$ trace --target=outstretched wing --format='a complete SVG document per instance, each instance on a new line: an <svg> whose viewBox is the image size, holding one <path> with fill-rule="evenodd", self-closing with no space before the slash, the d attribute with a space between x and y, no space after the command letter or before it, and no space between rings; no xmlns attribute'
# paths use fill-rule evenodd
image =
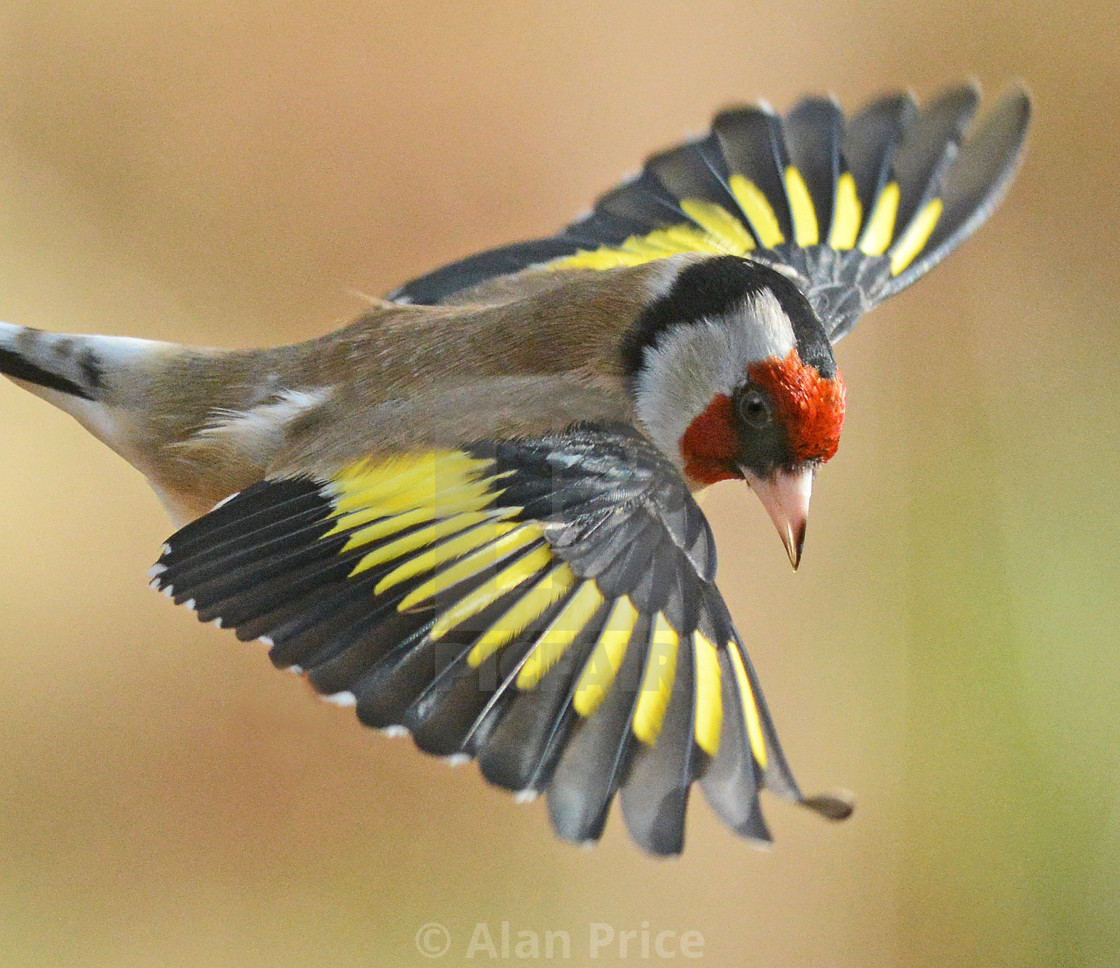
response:
<svg viewBox="0 0 1120 968"><path fill-rule="evenodd" d="M686 251L741 255L783 269L801 284L834 343L849 331L862 313L917 280L971 234L994 208L1014 173L1029 120L1029 97L1017 87L1004 97L968 142L964 137L980 98L976 86L968 85L948 90L921 111L909 95L893 95L874 102L848 120L830 99L807 98L782 118L765 107L736 108L717 115L707 136L650 157L640 175L601 197L592 212L553 237L509 246L472 256L407 283L388 296L400 302L435 303L468 295L468 290L490 280L532 268L562 271L631 265Z"/></svg>
<svg viewBox="0 0 1120 968"><path fill-rule="evenodd" d="M154 585L207 620L235 628L239 639L263 639L275 665L302 670L319 693L356 708L360 721L377 728L407 728L422 749L439 755L476 757L486 778L513 791L546 792L553 826L566 840L598 840L616 791L632 838L654 854L680 852L689 787L699 778L717 814L745 837L769 839L757 799L761 787L835 817L846 813L846 805L826 799L803 800L786 764L751 666L715 585L715 548L707 523L675 468L630 428L576 427L556 437L496 442L354 464L329 479L267 480L248 488L172 536L154 570Z"/></svg>

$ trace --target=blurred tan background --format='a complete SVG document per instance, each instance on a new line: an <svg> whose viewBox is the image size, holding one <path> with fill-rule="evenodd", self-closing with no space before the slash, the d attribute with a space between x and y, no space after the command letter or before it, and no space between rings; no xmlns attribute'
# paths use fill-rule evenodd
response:
<svg viewBox="0 0 1120 968"><path fill-rule="evenodd" d="M762 96L784 110L801 92L832 91L848 109L899 85L928 98L942 85L975 75L993 99L1012 77L1023 77L1037 100L1028 161L1005 204L982 232L929 278L864 321L838 353L850 390L845 442L818 482L804 566L795 576L757 501L731 484L705 498L721 545L721 581L760 672L789 757L806 791L847 786L860 797L854 819L836 827L775 801L767 805L777 847L760 853L726 833L697 794L684 858L658 864L631 847L616 816L600 848L587 853L553 841L542 804L519 806L478 779L365 730L245 646L147 591L144 576L170 526L140 477L61 414L6 383L0 386L0 958L2 966L401 966L428 963L413 946L418 928L437 921L452 933L444 965L462 962L475 925L570 932L574 964L587 958L589 926L702 933L702 964L748 968L1115 965L1120 943L1120 723L1117 265L1120 17L1111 2L826 2L554 3L7 0L0 1L0 318L33 326L235 346L309 338L359 311L357 292L378 293L446 260L560 227L651 150L703 129L714 108ZM609 947L596 963L642 961Z"/></svg>

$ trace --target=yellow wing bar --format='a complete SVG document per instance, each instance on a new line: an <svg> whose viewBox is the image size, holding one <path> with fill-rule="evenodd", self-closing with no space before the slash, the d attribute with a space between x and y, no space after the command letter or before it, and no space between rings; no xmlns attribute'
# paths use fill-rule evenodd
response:
<svg viewBox="0 0 1120 968"><path fill-rule="evenodd" d="M769 249L786 242L772 204L756 184L737 173L729 178L729 187L742 212L737 215L715 202L687 197L680 202L680 210L690 220L654 230L644 235L632 235L619 245L585 249L549 262L546 267L555 271L585 269L602 270L622 266L630 266L689 252L745 256L758 244ZM827 246L841 252L857 248L867 256L891 255L891 273L896 276L914 261L934 231L942 211L941 199L935 198L927 202L898 239L895 235L900 192L897 182L888 183L876 199L865 221L852 174L844 171L836 182L835 200ZM797 168L791 165L785 170L785 183L795 245L805 248L820 244L820 222L806 183Z"/></svg>
<svg viewBox="0 0 1120 968"><path fill-rule="evenodd" d="M503 474L494 473L494 463L459 451L441 451L354 464L337 474L329 485L333 524L318 540L343 540L338 551L356 562L348 576L353 581L375 571L374 598L406 588L395 607L401 613L437 605L429 638L441 641L502 602L502 611L474 636L466 659L472 669L528 634L533 638L513 680L521 692L536 689L581 635L595 638L572 683L572 705L579 717L592 717L614 685L628 649L648 649L634 709L632 732L644 745L653 746L660 735L675 684L678 649L692 649L694 701L693 731L696 744L712 757L718 753L724 709L717 647L697 631L682 639L662 613L651 616L648 633L636 640L640 614L627 595L608 601L594 580L582 580L552 552L539 522L516 520L522 508L501 506ZM746 227L722 208L707 202L688 205L694 217L719 244L744 248L753 241ZM753 755L764 768L767 759L758 713L746 674L730 648ZM471 589L456 596L458 585ZM554 612L542 629L540 621Z"/></svg>

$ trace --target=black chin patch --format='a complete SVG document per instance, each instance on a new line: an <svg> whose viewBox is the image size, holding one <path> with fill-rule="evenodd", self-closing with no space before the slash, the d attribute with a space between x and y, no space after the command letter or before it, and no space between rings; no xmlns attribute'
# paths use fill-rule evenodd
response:
<svg viewBox="0 0 1120 968"><path fill-rule="evenodd" d="M742 399L751 389L760 390L756 385L744 385L738 389L733 397L734 410L737 423L736 429L740 440L740 449L736 457L736 464L740 467L745 467L761 478L767 478L780 467L794 464L790 450L787 430L778 420L772 420L763 427L753 427L744 422L741 415Z"/></svg>

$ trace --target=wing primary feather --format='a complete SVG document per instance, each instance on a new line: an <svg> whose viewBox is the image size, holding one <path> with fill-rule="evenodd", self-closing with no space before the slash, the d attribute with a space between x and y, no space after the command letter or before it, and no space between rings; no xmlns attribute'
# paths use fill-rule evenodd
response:
<svg viewBox="0 0 1120 968"><path fill-rule="evenodd" d="M899 197L893 248L905 239L907 231L915 219L920 217L937 195L942 177L953 160L979 102L979 92L975 85L963 85L945 92L933 104L922 110L915 121L904 131L893 165L899 189Z"/></svg>
<svg viewBox="0 0 1120 968"><path fill-rule="evenodd" d="M664 615L658 611L653 619L649 642L649 651L633 719L633 730L638 739L650 747L656 745L663 727L666 712L675 684L680 638L667 622Z"/></svg>
<svg viewBox="0 0 1120 968"><path fill-rule="evenodd" d="M202 547L213 548L223 544L230 529L235 529L234 541L243 533L242 529L248 524L252 529L293 517L309 507L325 508L320 483L306 478L290 478L257 483L229 498L215 509L184 526L170 540L160 560L169 566L179 558ZM254 505L256 510L246 512L246 507ZM239 503L231 507L233 500Z"/></svg>
<svg viewBox="0 0 1120 968"><path fill-rule="evenodd" d="M572 635L549 661L547 669L534 676L531 684L518 684L518 690L502 718L495 724L477 753L481 771L490 782L514 790L540 790L546 785L575 718L572 702L577 677L595 646L610 607L599 595L597 605L585 589L594 590L594 582L584 582L571 601L581 601L574 611L569 611L570 603L544 634L545 639L552 633ZM520 668L526 669L527 659Z"/></svg>
<svg viewBox="0 0 1120 968"><path fill-rule="evenodd" d="M466 751L468 740L487 710L508 702L507 691L525 654L531 647L535 636L564 605L562 597L525 623L520 615L515 621L520 625L518 634L477 660L475 654L481 639L473 629L462 629L436 645L436 674L407 710L402 719L420 748L438 755L448 755ZM501 626L508 614L517 607L516 595L509 595L479 616L478 628Z"/></svg>
<svg viewBox="0 0 1120 968"><path fill-rule="evenodd" d="M634 590L642 584L642 580L651 567L651 561L665 533L663 524L653 516L639 508L628 518L624 541L619 541L614 549L616 553L602 568L585 574L594 575L600 588L607 597L615 597L625 594L633 595ZM646 611L651 612L657 609L646 607Z"/></svg>
<svg viewBox="0 0 1120 968"><path fill-rule="evenodd" d="M477 666L492 654L519 636L544 613L551 610L558 600L566 600L569 592L577 580L566 562L554 567L535 583L532 589L518 599L480 636L476 639L468 659L472 665Z"/></svg>
<svg viewBox="0 0 1120 968"><path fill-rule="evenodd" d="M757 822L758 793L762 778L761 771L752 755L741 698L738 692L736 676L727 649L716 649L719 663L723 712L717 756L710 761L700 782L705 796L715 812L729 827L752 839L768 843L770 838L759 830Z"/></svg>
<svg viewBox="0 0 1120 968"><path fill-rule="evenodd" d="M965 142L945 176L941 189L942 210L938 221L922 248L910 264L885 285L879 298L883 299L901 290L923 275L971 234L991 213L1008 187L1020 160L1030 117L1030 98L1023 89L1015 87L1003 98L984 121L978 131Z"/></svg>
<svg viewBox="0 0 1120 968"><path fill-rule="evenodd" d="M527 271L540 274L628 267L686 252L745 256L785 272L798 281L834 343L850 331L863 313L919 278L979 225L1004 191L1021 149L1029 112L1026 94L1016 90L972 150L959 148L979 98L975 86L965 85L947 90L920 111L910 95L881 97L845 123L837 104L821 96L800 101L783 119L764 107L737 108L718 113L708 134L650 157L640 175L601 196L592 212L552 237L473 256L407 284L390 297L411 302L490 302L516 291L516 283L479 286L503 276ZM966 152L959 166L954 160L962 149Z"/></svg>
<svg viewBox="0 0 1120 968"><path fill-rule="evenodd" d="M806 192L808 213L795 218L796 242L804 247L829 239L836 200L836 188L840 175L840 142L843 126L842 113L834 101L824 98L808 98L799 102L786 116L783 122L783 133L791 165L798 174Z"/></svg>
<svg viewBox="0 0 1120 968"><path fill-rule="evenodd" d="M516 555L535 554L542 548L539 528L527 524L506 532L502 527L494 527L495 537L455 562L434 572L432 576L411 590L398 606L403 610L423 605L441 596L447 596L449 590L459 587L461 583L470 579L482 569L499 564ZM377 588L378 593L384 593L389 586L384 579Z"/></svg>
<svg viewBox="0 0 1120 968"><path fill-rule="evenodd" d="M713 644L697 631L691 634L692 646L691 652L695 682L695 719L694 730L696 745L710 757L715 757L719 752L720 734L724 712L721 694L721 677L718 654Z"/></svg>
<svg viewBox="0 0 1120 968"><path fill-rule="evenodd" d="M432 636L437 639L444 637L447 632L474 618L496 602L501 600L509 593L541 574L553 560L552 553L545 543L541 542L530 546L526 552L503 568L488 581L462 596L442 610L433 627Z"/></svg>
<svg viewBox="0 0 1120 968"><path fill-rule="evenodd" d="M842 154L848 170L852 174L861 208L866 218L863 224L863 236L866 237L868 220L890 179L894 157L903 132L917 114L917 105L909 95L899 94L882 98L869 105L846 123L841 145ZM889 236L878 251L870 254L880 254L889 242Z"/></svg>
<svg viewBox="0 0 1120 968"><path fill-rule="evenodd" d="M696 710L692 651L683 640L675 655L675 667L670 697L658 735L652 744L639 743L620 795L621 808L626 826L634 840L647 851L657 855L675 855L682 851L684 844L685 819L690 787L697 775L702 756L698 756L693 739Z"/></svg>
<svg viewBox="0 0 1120 968"><path fill-rule="evenodd" d="M713 121L712 129L719 142L729 175L729 184L740 209L749 221L753 233L762 246L771 248L794 236L784 174L790 163L782 136L781 121L773 112L757 107L749 107L720 112Z"/></svg>
<svg viewBox="0 0 1120 968"><path fill-rule="evenodd" d="M671 627L679 631L682 627L679 621L683 616L678 608L666 608L669 597L679 587L681 567L680 553L667 533L662 528L655 532L657 540L653 543L642 569L636 572L628 593L638 608L649 615L663 611L667 614L673 610L678 621L670 621Z"/></svg>
<svg viewBox="0 0 1120 968"><path fill-rule="evenodd" d="M546 791L550 819L558 835L577 844L599 840L604 828L612 799L622 783L631 750L637 741L633 734L632 725L642 678L649 653L648 642L651 626L649 616L640 616L629 632L628 647L605 695L589 714L579 720L558 761ZM589 667L596 661L592 652Z"/></svg>
<svg viewBox="0 0 1120 968"><path fill-rule="evenodd" d="M498 670L500 680L464 736L463 748L475 756L487 744L500 718L522 689L536 689L546 671L540 653L550 641L553 649L548 668L556 664L576 639L588 620L603 604L602 596L597 593L593 582L585 581L571 587L545 612L530 625L517 642L522 647L514 651L507 648L500 652L501 658ZM530 675L524 674L528 664L535 659L535 672ZM588 588L594 594L589 597Z"/></svg>
<svg viewBox="0 0 1120 968"><path fill-rule="evenodd" d="M355 566L354 575L361 574L362 562L369 561L371 565L380 564L382 568L381 576L374 589L377 594L384 594L394 587L420 576L433 575L424 585L437 589L452 586L454 576L471 574L489 558L496 558L506 549L510 554L524 543L511 548L512 533L518 530L518 525L498 519L487 519L482 522L453 533L443 535L401 560L395 554L381 562L374 561L380 551L376 549ZM521 536L527 539L531 537L522 527ZM502 538L510 538L503 544L498 544Z"/></svg>
<svg viewBox="0 0 1120 968"><path fill-rule="evenodd" d="M311 543L306 540L309 535L317 537L323 534L329 525L326 518L327 506L321 500L316 506L306 507L296 512L250 529L240 535L234 535L211 546L200 546L194 552L166 553L159 559L165 570L160 576L165 584L197 583L229 571L243 563L270 553L279 554L286 549L298 549ZM224 530L231 530L235 527L231 522Z"/></svg>

